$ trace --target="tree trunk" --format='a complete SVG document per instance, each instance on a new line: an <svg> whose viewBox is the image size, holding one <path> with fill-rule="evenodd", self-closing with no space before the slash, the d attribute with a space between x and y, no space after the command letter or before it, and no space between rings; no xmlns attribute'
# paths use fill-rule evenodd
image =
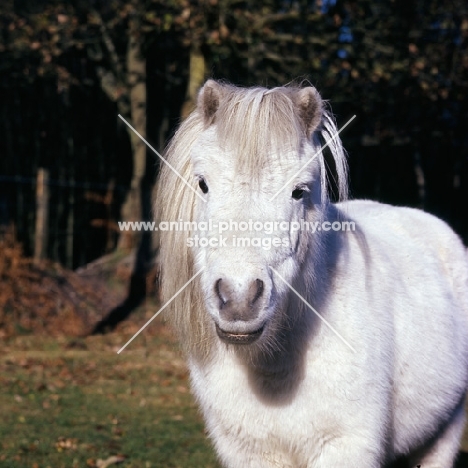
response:
<svg viewBox="0 0 468 468"><path fill-rule="evenodd" d="M190 52L189 73L189 81L187 89L186 101L184 103L181 114L181 118L185 118L195 109L198 92L203 84L205 79L206 68L204 56L199 49L200 48L193 46Z"/></svg>
<svg viewBox="0 0 468 468"><path fill-rule="evenodd" d="M139 132L141 136L146 137L146 62L141 53L141 37L139 31L139 22L138 18L134 18L131 22L130 27L130 34L127 55L127 60L128 80L130 101L131 123L134 128ZM141 198L140 193L142 180L145 174L146 166L146 144L130 129L133 158L133 171L130 189L125 202L122 207L121 218L124 221L133 221L142 219L142 215ZM128 231L123 235L121 234L118 247L135 247L139 242L139 236L135 233Z"/></svg>
<svg viewBox="0 0 468 468"><path fill-rule="evenodd" d="M45 257L46 249L47 251L48 225L48 211L49 205L48 182L48 170L39 167L37 175L36 198L36 224L35 233L34 256L34 261L37 262Z"/></svg>

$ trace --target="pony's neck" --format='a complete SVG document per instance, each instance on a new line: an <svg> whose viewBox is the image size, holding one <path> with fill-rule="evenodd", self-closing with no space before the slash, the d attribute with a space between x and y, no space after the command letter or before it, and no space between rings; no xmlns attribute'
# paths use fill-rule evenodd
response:
<svg viewBox="0 0 468 468"><path fill-rule="evenodd" d="M275 317L280 317L275 326L277 332L275 333L276 345L266 351L255 354L251 361L254 367L265 371L282 372L282 367L285 363L284 356L289 355L287 360L294 359L294 355L303 353L302 348L306 346L317 332L322 323L315 313L311 309L309 305L319 312L326 309L326 304L331 294L336 269L337 259L342 247L340 232L318 230L314 233L309 232L308 247L307 253L292 284L295 291L289 291L281 309L276 312ZM332 223L340 218L341 214L334 205L328 204L324 210L322 220Z"/></svg>

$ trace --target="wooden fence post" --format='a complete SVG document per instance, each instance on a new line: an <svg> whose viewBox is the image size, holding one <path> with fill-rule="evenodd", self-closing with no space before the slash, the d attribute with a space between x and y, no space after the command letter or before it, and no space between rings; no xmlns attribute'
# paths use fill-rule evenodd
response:
<svg viewBox="0 0 468 468"><path fill-rule="evenodd" d="M36 215L35 232L34 255L34 261L37 262L45 257L47 248L48 232L49 193L48 187L49 175L49 171L43 168L39 168L37 174L36 197Z"/></svg>

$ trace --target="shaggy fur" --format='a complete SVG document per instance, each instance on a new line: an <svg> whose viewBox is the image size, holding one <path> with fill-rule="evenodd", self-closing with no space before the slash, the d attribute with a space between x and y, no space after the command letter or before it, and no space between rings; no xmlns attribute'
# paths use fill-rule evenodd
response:
<svg viewBox="0 0 468 468"><path fill-rule="evenodd" d="M328 201L324 156L320 153L301 171L320 148L320 139L329 141L335 163L340 194L346 195L346 158L332 117L314 88L243 89L209 80L201 91L197 109L179 128L166 152L167 161L207 200L204 204L166 165L162 167L155 200L155 214L157 221L304 220L312 222L354 220L356 232L306 231L274 232L274 236L284 242L278 248L231 247L236 232L226 232L228 247L187 247L187 239L195 235L216 236L216 232L160 231L163 299L167 300L201 269L201 274L175 298L165 315L179 335L187 355L193 389L221 462L226 468L369 468L384 467L402 454L410 458L413 467L419 464L424 468L448 468L452 467L464 425L463 403L468 383L468 259L461 241L442 221L421 211L364 201L341 202L335 205ZM238 305L243 320L225 319L217 285L219 280L225 281L240 305L254 280L264 285L250 309ZM264 330L255 342L243 345L227 344L218 337L216 327L241 335ZM276 271L296 289L356 351L353 351L287 287ZM305 190L302 200L293 199L292 192L299 188ZM197 185L202 178L209 190L204 195ZM283 185L296 174L292 181L274 198ZM245 238L260 234L243 232Z"/></svg>

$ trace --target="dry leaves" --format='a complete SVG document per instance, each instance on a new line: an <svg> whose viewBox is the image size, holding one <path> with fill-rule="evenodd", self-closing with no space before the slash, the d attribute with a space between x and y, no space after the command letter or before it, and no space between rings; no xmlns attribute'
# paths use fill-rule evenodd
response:
<svg viewBox="0 0 468 468"><path fill-rule="evenodd" d="M51 334L84 335L101 318L103 313L115 306L115 300L106 288L94 278L87 278L49 261L34 262L23 255L21 246L15 239L14 233L11 229L0 235L0 282L3 286L0 290L0 335L9 336L24 332L44 333Z"/></svg>
<svg viewBox="0 0 468 468"><path fill-rule="evenodd" d="M110 457L105 460L99 459L96 460L92 459L88 459L87 462L87 466L90 468L106 468L112 465L118 464L123 462L127 459L124 455L118 454L120 455L115 455Z"/></svg>
<svg viewBox="0 0 468 468"><path fill-rule="evenodd" d="M61 452L65 450L75 450L77 447L77 439L73 438L74 439L71 438L59 437L58 441L54 444L58 452Z"/></svg>

